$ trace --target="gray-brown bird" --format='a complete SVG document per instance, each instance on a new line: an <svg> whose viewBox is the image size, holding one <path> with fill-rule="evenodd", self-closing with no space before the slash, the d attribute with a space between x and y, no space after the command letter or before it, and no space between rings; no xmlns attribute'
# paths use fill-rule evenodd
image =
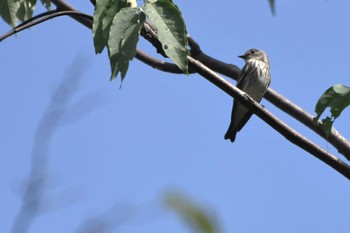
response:
<svg viewBox="0 0 350 233"><path fill-rule="evenodd" d="M237 87L248 94L251 98L260 103L264 95L270 84L271 79L270 74L270 66L268 58L264 51L256 49L250 49L244 55L238 56L243 59L244 59L246 63L243 68L237 81ZM225 135L225 139L230 139L231 142L234 142L236 137L236 133L242 129L252 115L252 112L240 103L238 101L234 100L231 117L231 122L229 127Z"/></svg>

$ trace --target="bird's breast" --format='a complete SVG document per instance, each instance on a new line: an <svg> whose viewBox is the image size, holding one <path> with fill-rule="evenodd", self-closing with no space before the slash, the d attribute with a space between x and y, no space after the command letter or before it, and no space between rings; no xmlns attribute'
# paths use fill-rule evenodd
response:
<svg viewBox="0 0 350 233"><path fill-rule="evenodd" d="M243 88L241 89L243 90L254 99L259 102L262 98L266 91L270 82L270 74L269 65L266 63L262 61L258 60L251 60L246 63L250 67L250 71L246 78L245 84Z"/></svg>

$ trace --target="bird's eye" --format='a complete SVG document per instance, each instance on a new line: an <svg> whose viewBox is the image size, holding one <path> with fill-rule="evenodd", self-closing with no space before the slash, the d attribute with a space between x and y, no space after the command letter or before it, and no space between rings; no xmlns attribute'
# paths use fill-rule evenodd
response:
<svg viewBox="0 0 350 233"><path fill-rule="evenodd" d="M255 50L251 50L251 54L255 54Z"/></svg>

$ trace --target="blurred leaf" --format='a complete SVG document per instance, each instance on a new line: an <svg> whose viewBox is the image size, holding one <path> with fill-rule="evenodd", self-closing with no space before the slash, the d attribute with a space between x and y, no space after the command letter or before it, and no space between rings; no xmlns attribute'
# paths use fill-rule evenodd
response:
<svg viewBox="0 0 350 233"><path fill-rule="evenodd" d="M188 50L188 37L185 23L181 13L177 6L173 2L169 0L148 0L144 6L145 13L158 30L157 33L159 41L162 43L163 49L166 55L172 59L172 60L183 72L188 73L188 64L187 60Z"/></svg>
<svg viewBox="0 0 350 233"><path fill-rule="evenodd" d="M275 15L275 1L273 0L269 0L270 9L272 14Z"/></svg>
<svg viewBox="0 0 350 233"><path fill-rule="evenodd" d="M52 9L51 8L51 1L49 0L41 0L42 5L48 10Z"/></svg>
<svg viewBox="0 0 350 233"><path fill-rule="evenodd" d="M10 25L10 26L14 27L17 25L18 21L18 19L16 15L18 10L20 6L20 1L16 0L0 0L0 14L4 21Z"/></svg>
<svg viewBox="0 0 350 233"><path fill-rule="evenodd" d="M166 195L166 204L173 210L189 224L196 232L201 233L215 233L219 232L214 220L204 209L204 208L197 205L192 201L180 194L173 194Z"/></svg>
<svg viewBox="0 0 350 233"><path fill-rule="evenodd" d="M319 99L315 107L315 111L317 115L318 116L314 117L314 122L316 122L321 116L327 107L331 107L330 108L331 117L326 117L326 118L322 120L323 126L326 134L329 135L332 125L337 117L339 117L341 113L344 109L350 105L350 88L346 86L340 84L336 84L325 91Z"/></svg>
<svg viewBox="0 0 350 233"><path fill-rule="evenodd" d="M119 71L121 74L122 81L126 74L128 68L129 62L136 54L136 48L138 40L141 27L145 19L144 13L137 8L122 8L115 16L112 22L110 29L108 42L107 42L110 61L112 76L111 74L111 80L118 75Z"/></svg>
<svg viewBox="0 0 350 233"><path fill-rule="evenodd" d="M93 20L93 36L95 51L97 53L101 53L106 45L108 38L110 26L114 17L122 8L127 7L127 0L97 0L96 3Z"/></svg>
<svg viewBox="0 0 350 233"><path fill-rule="evenodd" d="M24 21L32 17L34 9L35 9L36 4L36 0L23 0L20 4L20 6L17 12L16 16L17 16L19 20Z"/></svg>

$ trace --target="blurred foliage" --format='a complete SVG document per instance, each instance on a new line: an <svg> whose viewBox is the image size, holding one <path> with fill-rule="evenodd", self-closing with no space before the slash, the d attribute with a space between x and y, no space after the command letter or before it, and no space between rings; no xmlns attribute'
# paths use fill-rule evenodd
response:
<svg viewBox="0 0 350 233"><path fill-rule="evenodd" d="M178 193L169 193L166 197L165 201L168 207L178 214L193 230L194 232L203 233L218 233L219 231L216 222L213 217L209 215L205 209L186 197L182 194Z"/></svg>
<svg viewBox="0 0 350 233"><path fill-rule="evenodd" d="M273 15L275 15L275 1L273 0L269 0L270 9Z"/></svg>

